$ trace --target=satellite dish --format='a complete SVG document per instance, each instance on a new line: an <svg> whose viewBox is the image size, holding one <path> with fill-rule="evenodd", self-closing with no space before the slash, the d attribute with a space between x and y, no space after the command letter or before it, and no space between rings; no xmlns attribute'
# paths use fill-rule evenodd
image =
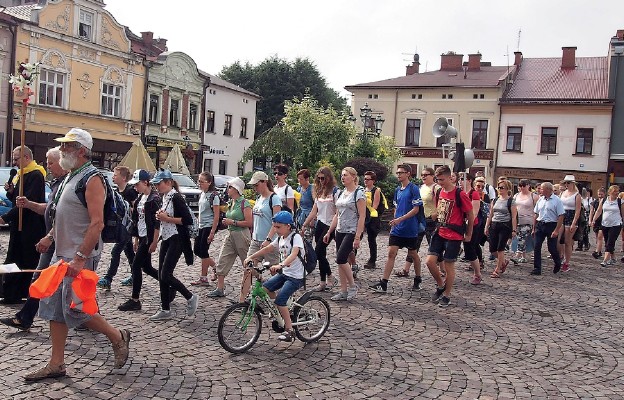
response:
<svg viewBox="0 0 624 400"><path fill-rule="evenodd" d="M448 121L445 117L441 117L436 120L433 127L432 133L435 138L439 138L445 135L450 138L455 138L457 135L457 129L451 125L449 125Z"/></svg>
<svg viewBox="0 0 624 400"><path fill-rule="evenodd" d="M465 149L464 152L465 164L465 168L470 168L473 164L475 158L474 153L472 149Z"/></svg>

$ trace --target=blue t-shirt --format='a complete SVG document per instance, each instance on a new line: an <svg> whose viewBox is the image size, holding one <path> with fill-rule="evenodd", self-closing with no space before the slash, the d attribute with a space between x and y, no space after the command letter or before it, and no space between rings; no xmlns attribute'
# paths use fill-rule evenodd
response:
<svg viewBox="0 0 624 400"><path fill-rule="evenodd" d="M212 207L220 205L220 200L219 196L215 193L209 192L202 192L200 196L199 203L199 229L210 227L212 227L214 219L214 211ZM214 198L211 205L211 198Z"/></svg>
<svg viewBox="0 0 624 400"><path fill-rule="evenodd" d="M253 228L252 239L259 241L265 241L272 226L272 222L273 212L270 206L270 197L272 197L272 206L282 206L282 203L278 195L269 195L269 197L259 197L256 201L252 210L253 218Z"/></svg>
<svg viewBox="0 0 624 400"><path fill-rule="evenodd" d="M396 188L393 202L395 207L395 218L405 215L415 207L423 207L423 204L418 187L411 182L403 189L400 185ZM419 227L417 215L414 216L397 224L391 229L390 234L394 236L410 238L417 237L419 233Z"/></svg>

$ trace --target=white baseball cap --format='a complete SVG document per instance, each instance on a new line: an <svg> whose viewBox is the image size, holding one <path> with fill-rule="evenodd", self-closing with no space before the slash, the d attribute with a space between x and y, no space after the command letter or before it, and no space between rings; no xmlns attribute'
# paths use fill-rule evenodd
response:
<svg viewBox="0 0 624 400"><path fill-rule="evenodd" d="M66 133L64 137L56 138L55 141L63 143L71 142L75 142L79 143L91 151L93 144L93 140L90 134L85 130L78 128L73 128L68 132Z"/></svg>

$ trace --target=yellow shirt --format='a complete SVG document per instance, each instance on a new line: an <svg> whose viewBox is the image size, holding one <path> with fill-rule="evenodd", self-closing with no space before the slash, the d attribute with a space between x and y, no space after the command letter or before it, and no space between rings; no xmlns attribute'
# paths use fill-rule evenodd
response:
<svg viewBox="0 0 624 400"><path fill-rule="evenodd" d="M435 197L434 199L435 191L440 187L436 184L434 184L430 187L424 184L422 184L420 188L420 193L424 206L424 213L426 218L429 218L436 209L435 202Z"/></svg>

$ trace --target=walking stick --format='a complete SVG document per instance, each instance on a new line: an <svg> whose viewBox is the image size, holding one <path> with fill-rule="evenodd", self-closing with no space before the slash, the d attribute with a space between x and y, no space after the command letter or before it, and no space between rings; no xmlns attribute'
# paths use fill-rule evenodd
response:
<svg viewBox="0 0 624 400"><path fill-rule="evenodd" d="M29 93L27 92L24 99L22 99L22 110L21 108L22 115L20 141L20 163L19 180L20 178L19 187L19 196L23 198L24 184L23 161L25 141L26 114L27 109L28 99ZM18 214L18 231L22 232L23 207L19 207Z"/></svg>

